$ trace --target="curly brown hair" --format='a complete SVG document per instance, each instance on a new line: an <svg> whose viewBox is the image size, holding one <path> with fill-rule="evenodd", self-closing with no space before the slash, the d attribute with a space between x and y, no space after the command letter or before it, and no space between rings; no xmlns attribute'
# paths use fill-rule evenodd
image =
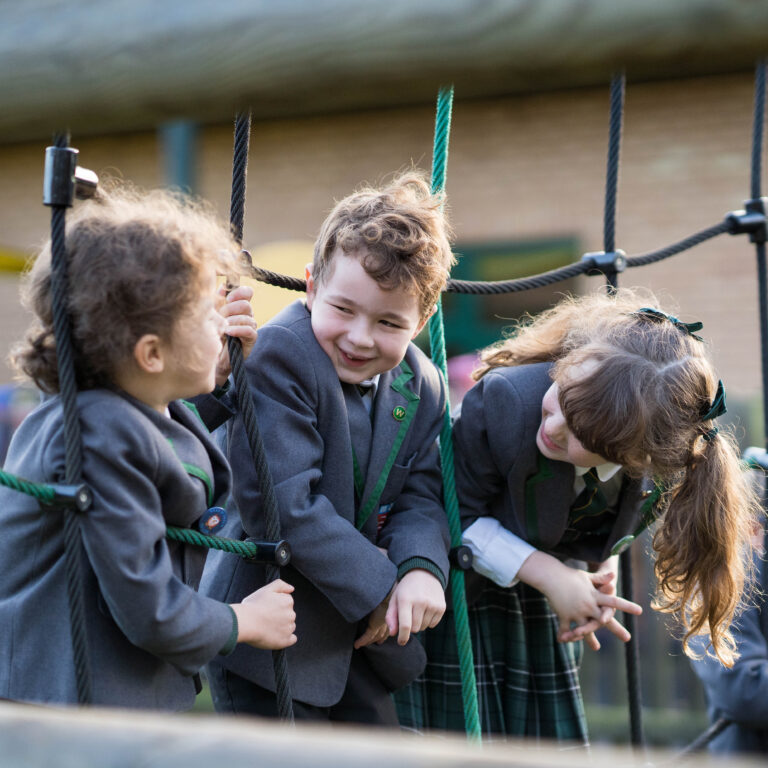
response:
<svg viewBox="0 0 768 768"><path fill-rule="evenodd" d="M559 402L570 430L588 450L622 465L631 477L649 476L665 488L662 507L665 511L654 532L655 568L658 585L653 608L677 616L684 630L683 645L690 656L689 640L695 635L708 632L715 655L729 667L737 656L730 626L739 607L748 581L750 537L761 511L752 484L740 464L738 449L732 435L721 433L711 440L712 421L704 421L719 383L707 353L706 344L663 316L636 312L641 308L659 306L652 293L622 288L614 295L603 293L567 299L534 319L528 318L517 326L511 337L483 351L476 379L495 367L547 361L555 362L551 377L559 384ZM590 359L597 363L586 376L574 377L563 374Z"/></svg>
<svg viewBox="0 0 768 768"><path fill-rule="evenodd" d="M346 254L357 255L365 271L386 290L400 290L418 297L421 320L429 316L445 285L454 260L449 241L450 233L442 195L432 194L424 173L413 170L397 176L389 183L379 188L365 186L338 202L325 220L315 243L312 274L316 282L322 282L332 269L334 253L338 247Z"/></svg>
<svg viewBox="0 0 768 768"><path fill-rule="evenodd" d="M176 322L200 293L207 268L213 266L219 273L233 275L241 272L236 255L240 249L209 205L174 192L159 190L146 192L115 182L106 182L95 199L79 205L68 215L65 237L68 267L68 308L72 329L78 388L112 387L115 370L130 356L138 338L151 332L169 340ZM48 240L22 283L22 303L36 315L24 341L11 350L11 362L17 370L32 379L44 392L55 393L59 387L51 298L51 244Z"/></svg>

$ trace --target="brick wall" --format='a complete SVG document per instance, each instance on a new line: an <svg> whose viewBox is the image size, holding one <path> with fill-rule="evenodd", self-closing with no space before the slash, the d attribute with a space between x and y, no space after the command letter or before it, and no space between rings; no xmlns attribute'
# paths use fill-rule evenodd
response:
<svg viewBox="0 0 768 768"><path fill-rule="evenodd" d="M608 118L608 87L464 102L459 92L454 108L447 187L458 242L475 243L566 235L578 237L585 252L602 248L602 217ZM662 247L720 221L725 213L741 206L748 193L753 86L750 74L628 86L618 204L617 245L631 255ZM245 244L252 247L280 240L311 240L334 198L341 197L362 180L372 180L411 163L430 166L434 112L426 107L262 123L254 125L248 180ZM754 398L760 386L754 251L745 237L724 236L660 264L626 272L621 283L646 285L674 299L684 319L701 319L730 394ZM0 246L30 251L46 236L48 213L40 206L43 146L25 144L0 147L0 171L6 183L0 190ZM103 173L118 173L142 186L162 183L158 142L153 134L74 139L83 165ZM224 215L228 214L232 133L231 125L216 125L201 130L197 191L212 200ZM19 310L5 294L0 311L0 348L5 350L18 333ZM9 379L7 368L0 368L0 383Z"/></svg>

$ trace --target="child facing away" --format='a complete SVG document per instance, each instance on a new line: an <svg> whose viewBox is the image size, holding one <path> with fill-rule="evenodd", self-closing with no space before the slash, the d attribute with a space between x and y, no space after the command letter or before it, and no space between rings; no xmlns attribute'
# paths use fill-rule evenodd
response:
<svg viewBox="0 0 768 768"><path fill-rule="evenodd" d="M207 207L160 192L146 193L116 188L70 214L65 237L69 263L69 299L79 392L77 398L84 454L83 479L93 493L93 504L80 518L85 633L88 641L93 705L181 710L194 702L197 673L206 662L243 642L264 648L281 648L295 642L291 586L278 581L228 606L196 592L207 550L165 540L166 525L194 527L205 511L229 494L230 468L198 418L180 399L213 390L217 376L226 379L228 362L222 356L222 334L238 335L252 347L256 329L243 306L251 289L239 289L219 314L216 271L234 275L237 247ZM62 511L5 487L0 489L2 579L0 583L0 698L54 704L77 703L65 569ZM49 397L24 420L12 439L5 470L37 483L62 483L65 452L51 305L50 243L39 256L26 282L26 302L36 317L25 344L16 351L15 362Z"/></svg>
<svg viewBox="0 0 768 768"><path fill-rule="evenodd" d="M658 519L653 541L658 589L654 608L677 616L682 624L685 650L691 637L708 632L713 652L727 665L733 661L734 647L729 628L746 580L743 556L759 506L740 468L738 452L730 436L718 432L712 420L724 412L724 394L708 358L705 344L695 333L701 324L688 325L656 309L655 299L627 289L613 296L600 294L565 300L517 329L515 335L483 352L476 384L465 397L455 427L456 483L466 544L474 551L474 571L468 579L468 598L483 730L487 733L586 742L587 734L578 676L582 637L596 651L600 646L593 632L602 625L625 642L630 636L613 615L616 609L638 614L640 606L615 596L617 557L649 524ZM458 667L452 623L447 618L436 631L424 633L430 663L423 680L401 694L398 704L405 726L463 729Z"/></svg>
<svg viewBox="0 0 768 768"><path fill-rule="evenodd" d="M436 369L412 341L433 311L452 260L441 202L420 174L411 171L380 189L365 188L338 202L322 226L307 274L307 300L293 303L264 326L246 366L281 516L281 535L292 545L292 560L285 577L295 586L298 643L286 653L296 718L398 725L390 692L412 680L424 665L423 650L410 634L437 624L445 610L448 534L441 499L441 477L436 443L445 407L445 387ZM277 716L271 654L241 647L230 656L214 660L207 669L217 710ZM231 422L228 447L235 480L234 497L240 517L227 532L232 536L264 536L262 501L240 415ZM264 582L264 572L213 555L206 565L202 589L218 599L236 601Z"/></svg>

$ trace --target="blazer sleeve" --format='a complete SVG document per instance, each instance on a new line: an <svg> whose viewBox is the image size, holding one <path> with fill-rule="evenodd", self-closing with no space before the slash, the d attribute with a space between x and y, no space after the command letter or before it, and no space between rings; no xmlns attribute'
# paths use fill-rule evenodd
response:
<svg viewBox="0 0 768 768"><path fill-rule="evenodd" d="M693 668L705 686L710 703L724 716L743 726L762 729L768 728L768 639L763 633L760 623L760 612L767 609L765 595L755 597L760 604L750 606L739 618L732 629L740 656L729 670L715 659L708 657L692 662ZM696 649L703 652L703 642ZM764 561L762 567L767 567Z"/></svg>
<svg viewBox="0 0 768 768"><path fill-rule="evenodd" d="M525 408L514 383L505 377L490 372L468 391L463 400L460 414L454 425L455 476L463 530L479 518L491 514L489 502L504 492L507 478L521 449L520 441L523 433L519 422L524 418Z"/></svg>
<svg viewBox="0 0 768 768"><path fill-rule="evenodd" d="M228 606L199 594L176 575L166 541L161 499L157 486L159 455L154 443L157 437L126 409L93 408L81 410L84 451L84 478L93 492L93 506L81 517L80 528L85 551L98 581L100 590L113 619L131 643L169 662L184 674L192 675L218 654L225 645L233 629L232 613ZM63 441L52 441L61 447Z"/></svg>
<svg viewBox="0 0 768 768"><path fill-rule="evenodd" d="M316 490L323 475L326 437L318 430L319 382L311 352L300 335L287 328L275 325L261 329L258 343L246 363L260 429L280 511L281 536L289 542L292 552L292 565L326 596L347 621L355 622L366 616L385 599L395 581L396 568L351 522L338 513L330 499ZM229 447L235 481L235 494L244 530L250 536L260 536L264 530L262 501L242 423L238 417ZM351 454L348 484L352 493Z"/></svg>
<svg viewBox="0 0 768 768"><path fill-rule="evenodd" d="M412 446L416 447L410 459L409 472L402 490L395 502L378 540L379 545L387 549L389 558L398 566L401 578L408 566L425 567L419 560L427 560L436 567L437 572L426 563L426 568L439 578L445 588L449 572L448 552L450 545L446 514L442 501L442 477L437 439L443 423L446 395L442 377L435 375L433 384L431 380L422 388L420 408L414 421L418 423Z"/></svg>

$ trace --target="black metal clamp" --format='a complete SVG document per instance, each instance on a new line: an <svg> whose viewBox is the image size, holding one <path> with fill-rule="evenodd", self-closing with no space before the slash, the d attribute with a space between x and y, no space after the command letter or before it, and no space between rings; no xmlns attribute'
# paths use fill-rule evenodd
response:
<svg viewBox="0 0 768 768"><path fill-rule="evenodd" d="M745 210L733 211L726 216L726 221L729 226L729 234L735 235L749 233L751 243L765 243L768 238L766 228L766 204L768 198L762 197L745 201Z"/></svg>
<svg viewBox="0 0 768 768"><path fill-rule="evenodd" d="M43 502L51 506L64 507L69 508L82 513L87 511L91 506L93 502L93 497L90 488L85 484L76 485L50 484L48 487L52 488L54 492L54 498L49 502Z"/></svg>
<svg viewBox="0 0 768 768"><path fill-rule="evenodd" d="M292 554L290 546L287 541L283 540L272 542L255 541L248 539L248 544L255 549L255 553L249 557L244 558L247 562L254 563L271 564L280 567L284 567L290 563Z"/></svg>
<svg viewBox="0 0 768 768"><path fill-rule="evenodd" d="M92 197L95 193L98 186L98 177L96 173L88 169L77 166L77 160L78 150L70 147L57 147L51 146L46 148L44 173L43 200L44 205L53 206L71 207L75 198L84 199Z"/></svg>
<svg viewBox="0 0 768 768"><path fill-rule="evenodd" d="M627 267L627 259L626 254L623 250L617 249L618 250L609 252L603 251L586 253L581 257L581 261L589 264L589 268L586 274L590 276L596 276L613 274L623 272Z"/></svg>
<svg viewBox="0 0 768 768"><path fill-rule="evenodd" d="M465 545L459 545L451 549L449 553L449 562L454 568L465 571L470 569L473 561L473 557L471 549Z"/></svg>

